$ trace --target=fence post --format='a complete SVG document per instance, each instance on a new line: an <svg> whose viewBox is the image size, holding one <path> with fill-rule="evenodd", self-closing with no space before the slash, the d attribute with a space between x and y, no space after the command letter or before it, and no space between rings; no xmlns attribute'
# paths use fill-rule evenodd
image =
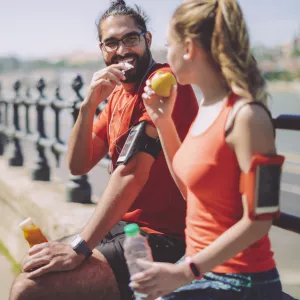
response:
<svg viewBox="0 0 300 300"><path fill-rule="evenodd" d="M25 110L25 120L26 132L26 136L31 137L33 133L32 132L30 126L30 107L35 104L32 100L31 94L30 92L30 88L27 88L26 93L26 98L24 102Z"/></svg>
<svg viewBox="0 0 300 300"><path fill-rule="evenodd" d="M20 92L21 84L20 80L17 80L14 84L13 88L15 92L15 97L12 102L13 108L13 120L14 130L12 135L12 139L14 144L14 148L13 155L9 160L9 165L12 166L23 166L24 159L23 158L23 154L20 142L21 136L20 126L19 119L19 107L22 103L22 101L20 98Z"/></svg>
<svg viewBox="0 0 300 300"><path fill-rule="evenodd" d="M67 201L71 202L84 203L91 203L91 186L88 181L88 175L76 176L71 175L68 183L66 187L67 193ZM80 91L83 85L83 81L80 75L79 75L73 80L72 87L75 92L77 97L73 105L72 109L73 109L72 113L75 125L79 113L80 106L84 98L81 96Z"/></svg>
<svg viewBox="0 0 300 300"><path fill-rule="evenodd" d="M55 114L55 141L52 146L50 151L54 154L56 162L56 167L59 167L60 159L61 154L66 153L67 149L64 142L61 138L60 133L60 124L61 126L60 119L60 111L67 107L65 102L62 98L60 94L60 89L59 85L56 89L55 96L55 100L51 102L51 107L53 110Z"/></svg>
<svg viewBox="0 0 300 300"><path fill-rule="evenodd" d="M44 94L44 90L46 85L42 77L38 82L36 86L40 94L36 104L37 116L37 125L38 137L36 141L36 149L38 153L38 158L33 169L31 171L31 179L38 181L50 181L50 169L47 158L45 153L45 149L47 144L47 137L45 132L45 128L44 111L48 103Z"/></svg>
<svg viewBox="0 0 300 300"><path fill-rule="evenodd" d="M2 86L0 82L0 156L4 154L4 150L6 142L5 130L3 114L3 108L5 103L4 100L2 92Z"/></svg>

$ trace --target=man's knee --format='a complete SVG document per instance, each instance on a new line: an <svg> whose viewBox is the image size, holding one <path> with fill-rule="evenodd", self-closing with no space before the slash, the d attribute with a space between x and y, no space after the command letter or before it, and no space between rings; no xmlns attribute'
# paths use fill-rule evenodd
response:
<svg viewBox="0 0 300 300"><path fill-rule="evenodd" d="M34 281L27 278L25 274L20 274L14 281L11 288L9 300L25 300L29 299L31 300L38 299L37 296L37 289L36 285Z"/></svg>
<svg viewBox="0 0 300 300"><path fill-rule="evenodd" d="M32 280L27 278L25 274L20 274L15 280L12 286L9 300L38 300L61 299L65 300L86 299L96 300L105 299L118 299L120 298L117 284L113 273L104 256L99 251L94 251L94 254L87 260L74 270L66 272L55 272L43 275Z"/></svg>

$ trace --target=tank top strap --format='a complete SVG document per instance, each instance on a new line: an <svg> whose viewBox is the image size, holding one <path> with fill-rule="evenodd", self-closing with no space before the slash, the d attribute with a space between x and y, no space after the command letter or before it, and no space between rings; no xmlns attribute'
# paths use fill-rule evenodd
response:
<svg viewBox="0 0 300 300"><path fill-rule="evenodd" d="M246 106L251 106L255 105L256 106L260 106L267 114L273 127L274 138L275 136L276 138L276 130L273 121L272 115L270 111L263 103L255 101L251 102L248 102L241 105L234 114L232 119L231 122L230 126L226 129L225 133L225 137L229 135L232 131L234 127L235 121L238 114L241 109ZM229 107L229 102L231 102L231 100L229 98L228 105ZM237 98L238 97L235 97L235 101ZM232 105L235 103L233 101ZM232 108L232 106L230 107ZM231 112L231 109L230 110Z"/></svg>

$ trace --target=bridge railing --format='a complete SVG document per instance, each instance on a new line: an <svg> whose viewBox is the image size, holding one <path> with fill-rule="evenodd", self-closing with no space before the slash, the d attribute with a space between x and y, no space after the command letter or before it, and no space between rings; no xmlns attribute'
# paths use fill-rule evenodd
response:
<svg viewBox="0 0 300 300"><path fill-rule="evenodd" d="M34 166L31 171L31 180L50 181L51 177L51 170L45 150L49 148L56 161L56 167L60 166L60 157L67 152L67 146L61 135L61 115L62 111L66 111L70 113L74 124L78 116L81 104L84 98L81 93L83 82L82 78L79 74L73 81L71 85L74 95L74 100L70 101L64 100L60 94L60 87L57 86L54 97L50 98L45 95L46 83L42 77L37 83L36 88L39 96L34 100L28 87L23 95L21 95L21 81L17 80L13 85L14 97L9 100L5 98L0 85L0 155L3 155L8 142L13 144L13 154L8 161L10 166L24 166L24 152L22 146L22 140L27 140L32 141L35 145L37 159ZM86 203L91 203L91 187L87 175L77 176L69 175L69 181L66 186L66 200L71 202ZM300 130L300 115L281 115L273 120L276 129L295 130ZM282 212L279 219L274 222L274 225L300 234L300 217ZM46 129L49 124L45 122L45 108L51 108L54 114L54 138L49 138ZM30 115L32 109L36 110L36 133L33 133ZM21 123L20 108L25 106L25 128L21 128ZM96 115L103 110L106 101L97 108ZM101 163L106 166L109 162L108 155Z"/></svg>
<svg viewBox="0 0 300 300"><path fill-rule="evenodd" d="M46 85L46 81L42 78L38 81L35 87L38 93L38 97L34 99L31 95L31 91L29 88L23 89L21 81L17 80L12 87L14 95L11 99L6 99L0 86L0 155L4 154L7 144L11 143L13 148L12 155L8 161L10 166L20 167L24 165L24 153L22 145L22 141L27 140L35 144L36 155L37 159L30 173L32 180L41 181L51 181L51 170L45 150L50 150L56 161L56 167L60 167L60 157L67 152L66 142L62 139L61 134L62 127L61 120L61 113L64 111L68 112L73 119L73 123L75 123L79 113L81 103L84 99L81 93L83 85L82 77L79 74L72 82L71 86L74 93L74 101L68 101L62 98L60 94L60 87L56 86L54 97L49 97L45 95ZM71 202L84 203L91 203L91 186L88 179L88 175L74 176L70 174L68 182L66 186L66 200ZM50 108L54 115L54 124L46 123L45 116L45 110ZM47 133L49 126L54 126L54 138L49 138ZM34 119L30 118L31 110L35 110L36 120L36 124L33 124ZM97 116L106 103L106 101L97 108L96 114ZM20 115L20 108L25 107L25 112L24 116ZM107 156L102 163L107 164L108 157ZM22 129L21 121L26 125ZM34 125L36 126L36 130L32 130ZM20 91L25 91L23 95ZM26 120L21 120L22 117Z"/></svg>
<svg viewBox="0 0 300 300"><path fill-rule="evenodd" d="M278 131L280 129L289 130L293 130L300 131L300 115L289 115L285 114L283 115L279 115L277 118L273 119L273 123L275 127ZM281 212L280 217L279 219L274 222L274 225L283 229L285 229L300 234L300 217L298 216L293 215ZM300 203L300 197L299 199L299 205ZM281 199L282 202L285 199Z"/></svg>

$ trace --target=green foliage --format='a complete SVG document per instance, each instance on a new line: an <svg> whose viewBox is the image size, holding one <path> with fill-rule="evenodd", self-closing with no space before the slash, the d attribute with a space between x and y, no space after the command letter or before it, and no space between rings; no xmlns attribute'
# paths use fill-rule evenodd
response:
<svg viewBox="0 0 300 300"><path fill-rule="evenodd" d="M273 81L292 81L294 80L294 76L291 72L285 71L274 71L272 72L268 72L264 73L264 76L266 80Z"/></svg>
<svg viewBox="0 0 300 300"><path fill-rule="evenodd" d="M11 255L5 245L0 241L0 255L4 256L11 264L13 273L16 275L20 273L21 271L21 265L15 261L15 260Z"/></svg>
<svg viewBox="0 0 300 300"><path fill-rule="evenodd" d="M300 50L298 49L294 51L292 55L292 56L296 57L300 57Z"/></svg>

